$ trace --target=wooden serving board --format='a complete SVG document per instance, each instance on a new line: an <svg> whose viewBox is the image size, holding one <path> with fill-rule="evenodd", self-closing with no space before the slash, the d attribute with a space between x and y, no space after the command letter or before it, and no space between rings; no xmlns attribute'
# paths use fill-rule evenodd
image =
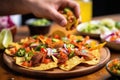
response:
<svg viewBox="0 0 120 80"><path fill-rule="evenodd" d="M90 73L94 72L100 69L101 68L109 61L110 57L110 53L108 48L103 48L100 50L101 56L101 58L99 64L98 64L94 66L90 66L82 64L79 65L74 68L73 70L69 71L65 71L61 70L58 68L47 71L32 70L25 68L19 66L15 64L13 58L7 55L8 54L3 54L3 59L5 63L8 67L14 71L25 75L32 76L40 77L53 78L64 78L71 77L80 76Z"/></svg>

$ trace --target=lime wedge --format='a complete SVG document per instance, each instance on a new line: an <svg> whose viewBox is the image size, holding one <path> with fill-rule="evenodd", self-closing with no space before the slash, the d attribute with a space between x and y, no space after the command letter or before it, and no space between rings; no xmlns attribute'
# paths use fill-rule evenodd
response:
<svg viewBox="0 0 120 80"><path fill-rule="evenodd" d="M7 48L9 44L13 42L13 39L11 31L8 29L3 29L0 34L0 49Z"/></svg>
<svg viewBox="0 0 120 80"><path fill-rule="evenodd" d="M2 43L4 35L3 37L2 33L0 33L0 49L3 49L4 47Z"/></svg>

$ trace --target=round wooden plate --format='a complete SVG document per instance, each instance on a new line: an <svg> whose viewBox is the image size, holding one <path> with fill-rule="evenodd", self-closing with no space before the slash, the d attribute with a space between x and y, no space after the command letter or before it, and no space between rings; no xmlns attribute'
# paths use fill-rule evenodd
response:
<svg viewBox="0 0 120 80"><path fill-rule="evenodd" d="M80 76L90 73L95 72L95 71L100 69L101 68L109 61L110 57L110 53L108 48L103 48L100 50L101 56L100 62L96 65L92 66L90 66L82 64L79 65L74 68L73 70L69 71L65 71L61 70L58 68L47 71L32 70L25 68L19 66L15 64L13 58L7 55L8 54L3 54L3 59L5 63L8 67L14 71L27 75L32 76L40 77L53 78L62 78L71 77Z"/></svg>

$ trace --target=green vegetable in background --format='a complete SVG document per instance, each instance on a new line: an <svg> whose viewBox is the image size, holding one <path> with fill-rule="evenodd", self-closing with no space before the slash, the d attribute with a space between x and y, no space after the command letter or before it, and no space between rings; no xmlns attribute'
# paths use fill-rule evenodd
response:
<svg viewBox="0 0 120 80"><path fill-rule="evenodd" d="M119 29L120 29L120 22L116 22L115 25L116 28Z"/></svg>
<svg viewBox="0 0 120 80"><path fill-rule="evenodd" d="M100 22L100 24L105 26L111 30L115 27L115 21L111 19L107 18L106 19L102 19Z"/></svg>
<svg viewBox="0 0 120 80"><path fill-rule="evenodd" d="M81 29L79 31L87 33L91 33L100 34L104 32L108 32L118 30L116 29L120 29L120 22L117 22L109 18L105 18L105 19L93 21L86 22L80 25L82 26L79 27L82 27L78 29Z"/></svg>
<svg viewBox="0 0 120 80"><path fill-rule="evenodd" d="M31 25L38 26L42 26L49 25L51 22L48 20L44 18L42 19L38 19L32 22Z"/></svg>
<svg viewBox="0 0 120 80"><path fill-rule="evenodd" d="M95 30L98 30L100 28L99 25L100 24L93 24L89 22L89 23L86 24L86 28L85 28L82 30L80 31L90 33Z"/></svg>

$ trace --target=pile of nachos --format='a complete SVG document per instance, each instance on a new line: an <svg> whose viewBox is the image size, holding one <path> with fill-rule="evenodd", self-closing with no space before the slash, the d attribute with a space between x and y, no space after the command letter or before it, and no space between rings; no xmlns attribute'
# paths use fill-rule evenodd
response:
<svg viewBox="0 0 120 80"><path fill-rule="evenodd" d="M14 63L18 65L19 66L30 69L35 70L48 70L56 68L58 68L62 70L67 71L73 70L76 66L81 65L81 63L87 64L91 66L94 65L98 64L100 61L100 49L106 44L104 43L98 43L97 41L93 40L90 39L89 36L84 37L75 35L68 35L63 37L57 36L52 36L34 35L36 36L26 37L25 39L21 39L19 42L14 42L9 45L8 48L5 49L5 53L10 56L13 57L14 61Z"/></svg>

